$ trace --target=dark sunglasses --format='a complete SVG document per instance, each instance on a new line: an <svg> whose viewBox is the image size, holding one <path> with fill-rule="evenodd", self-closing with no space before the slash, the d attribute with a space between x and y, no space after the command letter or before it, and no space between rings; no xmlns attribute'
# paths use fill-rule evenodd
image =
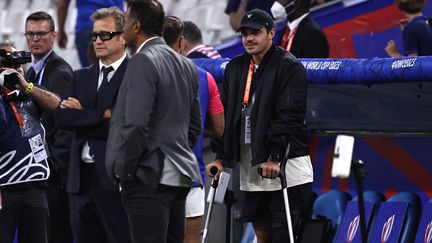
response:
<svg viewBox="0 0 432 243"><path fill-rule="evenodd" d="M113 37L122 33L123 33L123 31L111 32L107 32L103 31L101 32L93 32L91 35L91 37L92 41L96 41L98 36L102 41L107 41L112 39Z"/></svg>

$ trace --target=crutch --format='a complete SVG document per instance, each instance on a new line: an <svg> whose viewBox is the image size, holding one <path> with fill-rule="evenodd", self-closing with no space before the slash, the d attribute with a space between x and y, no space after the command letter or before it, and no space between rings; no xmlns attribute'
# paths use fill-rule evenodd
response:
<svg viewBox="0 0 432 243"><path fill-rule="evenodd" d="M285 169L288 158L290 147L290 143L289 143L285 152L284 158L281 162L280 167L280 171L278 177L280 178L284 200L286 214L287 220L288 231L289 235L290 243L294 243L294 240L292 222L290 212L289 202L287 190L287 186ZM258 172L261 176L262 174L262 169L258 167Z"/></svg>
<svg viewBox="0 0 432 243"><path fill-rule="evenodd" d="M204 227L202 237L201 243L206 243L206 239L211 215L213 203L215 195L215 191L218 185L218 180L214 179L213 178L209 192L209 196L210 200L207 213ZM216 175L218 171L218 167L214 166L210 168L210 172L212 175Z"/></svg>

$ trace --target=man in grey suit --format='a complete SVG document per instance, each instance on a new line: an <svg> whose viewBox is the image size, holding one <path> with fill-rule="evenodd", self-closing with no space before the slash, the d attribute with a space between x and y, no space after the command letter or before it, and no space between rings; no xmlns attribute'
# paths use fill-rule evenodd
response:
<svg viewBox="0 0 432 243"><path fill-rule="evenodd" d="M132 242L184 242L185 200L193 181L202 184L197 161L191 149L201 132L201 117L198 96L198 73L194 64L171 49L161 37L164 23L164 11L160 2L152 0L132 0L128 4L125 20L124 38L127 44L138 51L130 60L112 114L107 148L106 169L111 178L120 183L123 204L127 213L130 226Z"/></svg>

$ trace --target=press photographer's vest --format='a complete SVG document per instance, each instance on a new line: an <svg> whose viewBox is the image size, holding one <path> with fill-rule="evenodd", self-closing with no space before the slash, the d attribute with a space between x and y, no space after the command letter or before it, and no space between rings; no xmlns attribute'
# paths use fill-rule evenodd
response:
<svg viewBox="0 0 432 243"><path fill-rule="evenodd" d="M47 179L50 173L47 160L47 147L45 141L45 131L39 120L32 116L32 112L27 110L25 106L34 106L34 103L29 99L23 102L16 102L15 107L24 124L20 125L17 121L17 115L10 102L4 99L0 99L0 113L2 113L0 119L0 186L9 185L33 181L42 181Z"/></svg>

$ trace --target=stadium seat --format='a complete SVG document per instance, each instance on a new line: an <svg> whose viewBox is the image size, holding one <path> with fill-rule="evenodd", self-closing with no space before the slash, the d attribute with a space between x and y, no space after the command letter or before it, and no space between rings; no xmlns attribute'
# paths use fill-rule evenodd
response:
<svg viewBox="0 0 432 243"><path fill-rule="evenodd" d="M23 9L10 9L7 11L1 11L0 18L0 22L1 24L0 29L2 34L10 34L20 32L20 33L24 33L25 25L25 20L29 13L29 11L25 8Z"/></svg>
<svg viewBox="0 0 432 243"><path fill-rule="evenodd" d="M38 0L29 0L31 1L29 5L29 9L33 12L40 11L46 11L46 9L54 7L55 5L54 1L50 0L46 0L42 1Z"/></svg>
<svg viewBox="0 0 432 243"><path fill-rule="evenodd" d="M12 10L16 9L19 10L24 10L28 8L29 6L29 0L12 0L14 1L10 1L9 9Z"/></svg>
<svg viewBox="0 0 432 243"><path fill-rule="evenodd" d="M368 202L373 204L374 205L370 220L370 221L367 228L367 232L370 232L370 230L373 226L376 216L380 206L381 202L385 201L385 196L383 193L375 191L364 191L363 194L364 202L366 203ZM353 198L354 203L358 201L358 195Z"/></svg>
<svg viewBox="0 0 432 243"><path fill-rule="evenodd" d="M414 237L415 237L420 218L421 212L421 204L419 196L412 192L401 192L394 195L387 199L387 202L403 202L409 204L407 211L400 238L399 243L409 243L414 242Z"/></svg>
<svg viewBox="0 0 432 243"><path fill-rule="evenodd" d="M370 202L374 204L379 206L380 203L384 201L385 201L385 197L383 193L375 191L366 191L364 192L363 193L363 197L365 202ZM358 196L357 196L353 198L353 201L358 201Z"/></svg>
<svg viewBox="0 0 432 243"><path fill-rule="evenodd" d="M424 202L422 210L422 213L420 223L417 231L416 238L415 242L432 242L432 201L431 199L428 203Z"/></svg>
<svg viewBox="0 0 432 243"><path fill-rule="evenodd" d="M351 200L351 196L349 193L337 190L332 190L317 197L314 203L313 208L313 216L318 218L320 217L324 217L331 220L332 224L332 229L331 236L328 238L332 241L333 237L335 236L341 222L343 214L345 210L347 203Z"/></svg>

